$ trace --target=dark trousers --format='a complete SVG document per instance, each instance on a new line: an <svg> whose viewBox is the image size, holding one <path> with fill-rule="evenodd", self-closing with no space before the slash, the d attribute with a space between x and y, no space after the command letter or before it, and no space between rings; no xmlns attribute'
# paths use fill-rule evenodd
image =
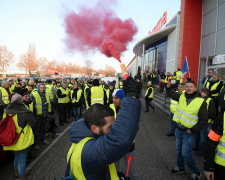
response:
<svg viewBox="0 0 225 180"><path fill-rule="evenodd" d="M151 100L152 102L153 98L148 98L150 99L145 99L146 107L146 111L149 111L149 105L152 109L153 110L156 108L152 105L151 104Z"/></svg>
<svg viewBox="0 0 225 180"><path fill-rule="evenodd" d="M67 118L70 119L72 110L72 105L69 101L69 103L66 103L66 104Z"/></svg>
<svg viewBox="0 0 225 180"><path fill-rule="evenodd" d="M160 88L160 92L163 92L164 90L164 86L165 88L166 84L162 82Z"/></svg>
<svg viewBox="0 0 225 180"><path fill-rule="evenodd" d="M4 119L3 118L4 110L6 106L0 106L0 120Z"/></svg>
<svg viewBox="0 0 225 180"><path fill-rule="evenodd" d="M67 109L66 108L67 104L65 103L58 103L59 117L59 124L63 124L62 123L67 121Z"/></svg>
<svg viewBox="0 0 225 180"><path fill-rule="evenodd" d="M34 130L34 140L35 144L38 144L45 139L46 131L47 133L48 121L48 117L38 116L36 116L36 120L37 120L35 129Z"/></svg>
<svg viewBox="0 0 225 180"><path fill-rule="evenodd" d="M219 165L215 163L215 167L214 165L215 169L214 179L217 180L224 180L225 176L225 167Z"/></svg>

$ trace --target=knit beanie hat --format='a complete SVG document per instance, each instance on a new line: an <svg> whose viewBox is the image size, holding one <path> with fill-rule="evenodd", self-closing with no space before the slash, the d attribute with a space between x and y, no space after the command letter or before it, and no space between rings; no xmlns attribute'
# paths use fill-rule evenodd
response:
<svg viewBox="0 0 225 180"><path fill-rule="evenodd" d="M125 93L123 89L118 89L114 91L112 95L113 96L114 96L121 99L121 100L125 97Z"/></svg>
<svg viewBox="0 0 225 180"><path fill-rule="evenodd" d="M22 104L23 103L23 99L21 95L19 94L14 94L12 97L11 101L12 103L15 102Z"/></svg>

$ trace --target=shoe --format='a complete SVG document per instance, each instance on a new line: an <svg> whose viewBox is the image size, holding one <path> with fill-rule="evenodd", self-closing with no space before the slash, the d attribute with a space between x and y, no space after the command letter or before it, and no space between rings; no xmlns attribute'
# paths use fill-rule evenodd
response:
<svg viewBox="0 0 225 180"><path fill-rule="evenodd" d="M200 180L201 176L201 174L192 173L191 178L191 180Z"/></svg>
<svg viewBox="0 0 225 180"><path fill-rule="evenodd" d="M194 151L198 151L198 148L196 146L191 149Z"/></svg>
<svg viewBox="0 0 225 180"><path fill-rule="evenodd" d="M179 174L184 172L186 170L182 169L179 169L176 165L171 171L172 174Z"/></svg>
<svg viewBox="0 0 225 180"><path fill-rule="evenodd" d="M19 178L19 175L18 170L14 170L14 178Z"/></svg>
<svg viewBox="0 0 225 180"><path fill-rule="evenodd" d="M34 148L35 150L39 151L41 149L39 145L35 145Z"/></svg>
<svg viewBox="0 0 225 180"><path fill-rule="evenodd" d="M147 112L149 112L149 110L144 111Z"/></svg>
<svg viewBox="0 0 225 180"><path fill-rule="evenodd" d="M173 136L174 136L174 133L168 133L167 135L168 137Z"/></svg>
<svg viewBox="0 0 225 180"><path fill-rule="evenodd" d="M48 145L51 143L49 141L45 139L43 142L43 144Z"/></svg>
<svg viewBox="0 0 225 180"><path fill-rule="evenodd" d="M56 133L53 133L52 136L52 138L55 138L56 137Z"/></svg>

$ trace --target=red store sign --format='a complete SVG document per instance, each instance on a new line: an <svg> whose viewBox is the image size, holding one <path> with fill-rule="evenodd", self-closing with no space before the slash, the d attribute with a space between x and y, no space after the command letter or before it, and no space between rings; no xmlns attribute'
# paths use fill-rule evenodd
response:
<svg viewBox="0 0 225 180"><path fill-rule="evenodd" d="M157 24L153 29L151 32L150 29L148 34L151 34L159 30L163 27L163 25L167 23L167 11L165 11L163 15L163 17L161 17Z"/></svg>

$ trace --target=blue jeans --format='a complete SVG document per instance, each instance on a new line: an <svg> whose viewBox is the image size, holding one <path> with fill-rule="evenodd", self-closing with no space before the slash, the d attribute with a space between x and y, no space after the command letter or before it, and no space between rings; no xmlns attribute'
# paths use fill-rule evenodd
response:
<svg viewBox="0 0 225 180"><path fill-rule="evenodd" d="M21 177L25 176L26 168L26 161L28 153L28 151L26 152L14 152L15 156L14 163L14 168L17 172L18 171L20 177Z"/></svg>
<svg viewBox="0 0 225 180"><path fill-rule="evenodd" d="M184 162L188 166L192 173L196 173L199 174L200 172L192 155L192 146L194 138L194 136L195 135L186 133L186 131L183 131L178 128L177 127L175 132L176 138L176 145L177 161L177 165L179 169L185 169L184 164Z"/></svg>
<svg viewBox="0 0 225 180"><path fill-rule="evenodd" d="M171 117L171 128L169 132L170 134L174 134L176 129L176 123L177 122L173 121L173 115L174 115L171 111L170 119Z"/></svg>
<svg viewBox="0 0 225 180"><path fill-rule="evenodd" d="M201 130L201 131L195 134L195 136L196 146L197 146L200 153L202 154L204 153L204 149L206 138L207 140L208 130L209 124L208 124L202 129Z"/></svg>
<svg viewBox="0 0 225 180"><path fill-rule="evenodd" d="M79 111L81 111L80 108L81 107L73 107L74 116L74 120L80 119L81 117L81 112Z"/></svg>

